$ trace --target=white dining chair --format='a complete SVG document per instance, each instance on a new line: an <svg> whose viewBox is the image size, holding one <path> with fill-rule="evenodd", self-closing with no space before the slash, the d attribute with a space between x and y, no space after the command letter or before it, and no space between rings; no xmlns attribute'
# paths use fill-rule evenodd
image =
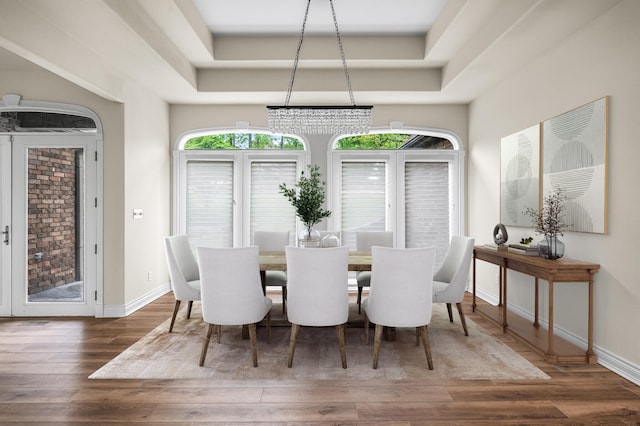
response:
<svg viewBox="0 0 640 426"><path fill-rule="evenodd" d="M188 301L187 318L190 318L193 302L201 300L199 271L197 261L194 255L187 235L176 235L164 237L165 252L170 280L170 284L175 298L175 303L172 318L170 323L169 332L172 332L179 309L182 301Z"/></svg>
<svg viewBox="0 0 640 426"><path fill-rule="evenodd" d="M452 236L448 250L444 260L441 266L434 276L432 303L445 303L447 308L450 321L453 322L452 303L456 304L465 335L469 336L464 313L462 307L462 302L466 290L472 259L474 243L474 238L459 236Z"/></svg>
<svg viewBox="0 0 640 426"><path fill-rule="evenodd" d="M292 367L297 337L301 326L321 327L335 326L337 335L342 367L347 369L345 329L349 314L348 287L348 247L322 248L302 248L287 246L286 251L286 258L288 274L288 320L292 323L288 359L288 368Z"/></svg>
<svg viewBox="0 0 640 426"><path fill-rule="evenodd" d="M254 231L254 244L259 247L260 252L269 251L278 251L282 252L289 243L290 235L289 231ZM265 277L264 288L266 292L266 287L280 287L282 296L282 311L284 315L286 312L287 288L287 275L286 271L275 270L273 271L265 271Z"/></svg>
<svg viewBox="0 0 640 426"><path fill-rule="evenodd" d="M372 254L372 266L371 285L368 298L363 301L365 332L365 341L368 345L369 322L375 323L375 331L373 368L377 370L383 327L416 327L416 344L419 345L419 337L423 344L429 370L433 370L433 365L427 329L432 313L432 294L435 248L410 248L404 249L375 246L371 248Z"/></svg>
<svg viewBox="0 0 640 426"><path fill-rule="evenodd" d="M256 325L266 317L267 333L267 343L270 339L270 312L272 305L272 300L263 294L260 277L259 258L259 250L257 246L241 248L219 248L197 247L200 264L200 269L202 300L202 316L207 325L206 336L202 348L199 366L203 366L212 333L215 326L218 344L221 338L221 326L232 325L248 325L253 366L257 368L257 348Z"/></svg>
<svg viewBox="0 0 640 426"><path fill-rule="evenodd" d="M359 252L370 252L372 246L393 247L393 232L389 231L362 231L356 233L356 250ZM357 299L358 309L358 313L361 313L361 306L363 287L370 287L371 271L361 271L356 274L356 278L358 289Z"/></svg>

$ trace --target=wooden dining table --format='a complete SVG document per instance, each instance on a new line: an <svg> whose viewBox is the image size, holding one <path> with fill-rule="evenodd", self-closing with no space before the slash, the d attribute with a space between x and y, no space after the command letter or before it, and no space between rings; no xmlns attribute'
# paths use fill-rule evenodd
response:
<svg viewBox="0 0 640 426"><path fill-rule="evenodd" d="M286 256L284 251L262 251L259 255L260 271L264 284L264 272L268 270L275 270L286 271L287 269ZM348 271L371 271L371 252L349 252L348 267Z"/></svg>

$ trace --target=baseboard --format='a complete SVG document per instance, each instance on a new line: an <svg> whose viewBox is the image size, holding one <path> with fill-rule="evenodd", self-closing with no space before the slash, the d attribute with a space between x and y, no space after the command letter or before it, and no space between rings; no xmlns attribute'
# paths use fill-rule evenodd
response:
<svg viewBox="0 0 640 426"><path fill-rule="evenodd" d="M103 317L108 318L116 318L125 317L142 308L157 299L169 292L171 290L170 283L167 282L161 286L125 305L104 305Z"/></svg>
<svg viewBox="0 0 640 426"><path fill-rule="evenodd" d="M598 360L598 364L621 376L639 386L640 386L640 366L634 364L594 344L594 351ZM554 329L554 333L565 340L577 346L586 350L588 344L587 340L570 332L561 328L556 325ZM493 305L498 305L498 298L493 294L477 289L475 296ZM522 309L520 307L509 304L509 310L533 322L534 318L533 314ZM548 321L539 318L541 326L548 329Z"/></svg>

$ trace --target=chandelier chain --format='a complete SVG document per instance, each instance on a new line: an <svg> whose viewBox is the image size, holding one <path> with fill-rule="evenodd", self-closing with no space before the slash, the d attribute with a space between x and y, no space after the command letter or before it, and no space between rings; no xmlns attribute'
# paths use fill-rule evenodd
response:
<svg viewBox="0 0 640 426"><path fill-rule="evenodd" d="M290 100L291 96L295 79L299 58L300 53L303 42L307 19L310 6L311 0L308 0L306 8L302 26L299 38L293 65L292 71L290 77L285 103L284 105L288 107Z"/></svg>
<svg viewBox="0 0 640 426"><path fill-rule="evenodd" d="M348 70L345 57L343 46L339 29L338 25L335 11L333 3L333 0L329 0L336 32L336 35L338 43L347 86L351 102L351 104L355 106L355 99L354 97Z"/></svg>
<svg viewBox="0 0 640 426"><path fill-rule="evenodd" d="M308 0L297 47L292 70L290 77L286 98L284 105L288 107L292 93L301 50L304 38L305 31L311 0ZM343 47L341 36L338 25L335 11L333 3L333 0L329 0L339 48L343 69L350 98L351 104L355 106L356 105L349 74Z"/></svg>

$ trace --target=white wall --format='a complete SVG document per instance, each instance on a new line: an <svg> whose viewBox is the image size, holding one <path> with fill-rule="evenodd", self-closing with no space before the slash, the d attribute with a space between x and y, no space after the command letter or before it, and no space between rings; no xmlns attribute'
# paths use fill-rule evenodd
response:
<svg viewBox="0 0 640 426"><path fill-rule="evenodd" d="M144 299L139 303L144 303L147 296L164 287L168 281L168 276L162 238L170 233L170 153L169 130L169 108L166 102L140 87L128 85L125 89L125 178L124 201L125 269L125 304L135 305L137 300ZM133 209L142 209L143 215L141 219L133 219Z"/></svg>
<svg viewBox="0 0 640 426"><path fill-rule="evenodd" d="M468 173L468 218L470 234L481 244L492 241L492 230L499 221L500 169L500 138L604 96L609 96L608 193L608 235L565 233L567 257L599 263L602 267L596 276L594 345L601 364L614 362L619 371L626 369L640 381L640 333L637 326L640 320L640 280L638 211L640 207L637 184L640 179L638 131L638 114L640 102L640 25L640 1L627 0L520 71L491 89L470 105ZM585 342L587 338L587 285L556 284L555 315L557 326ZM530 313L533 309L532 278L511 272L509 278L509 301ZM478 262L478 285L481 290L497 296L497 269ZM532 229L509 227L509 241L518 241L522 236L533 235ZM545 299L540 307L547 307Z"/></svg>

